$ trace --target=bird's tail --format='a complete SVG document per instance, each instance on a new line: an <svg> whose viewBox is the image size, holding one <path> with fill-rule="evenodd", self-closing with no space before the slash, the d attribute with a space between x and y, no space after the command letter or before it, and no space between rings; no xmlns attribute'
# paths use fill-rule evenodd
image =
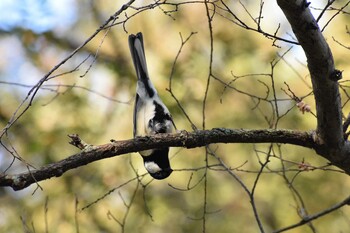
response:
<svg viewBox="0 0 350 233"><path fill-rule="evenodd" d="M129 46L132 57L133 62L135 67L138 79L144 80L149 78L148 73L145 55L144 49L143 38L141 31L135 35L131 34L129 37Z"/></svg>
<svg viewBox="0 0 350 233"><path fill-rule="evenodd" d="M143 37L141 32L140 32L135 35L131 34L129 37L129 46L132 58L135 68L138 79L139 80L138 85L138 89L137 93L141 96L147 96L152 97L157 93L154 87L149 78L146 61L143 41Z"/></svg>

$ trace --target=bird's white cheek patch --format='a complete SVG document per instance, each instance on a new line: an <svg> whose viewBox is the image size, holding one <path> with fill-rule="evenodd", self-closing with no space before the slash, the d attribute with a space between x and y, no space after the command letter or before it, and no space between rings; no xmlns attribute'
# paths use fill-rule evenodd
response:
<svg viewBox="0 0 350 233"><path fill-rule="evenodd" d="M162 170L156 163L152 162L145 162L144 167L145 165L146 170L150 173L154 173L158 172Z"/></svg>

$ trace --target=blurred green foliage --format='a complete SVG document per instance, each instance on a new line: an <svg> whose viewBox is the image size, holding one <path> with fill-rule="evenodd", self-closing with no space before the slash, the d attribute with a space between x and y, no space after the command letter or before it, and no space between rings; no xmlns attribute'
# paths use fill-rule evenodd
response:
<svg viewBox="0 0 350 233"><path fill-rule="evenodd" d="M61 177L40 182L41 189L34 185L22 191L15 192L8 188L0 188L0 232L200 232L205 228L206 232L259 232L248 195L236 180L218 165L207 169L205 148L189 149L171 148L171 162L175 172L165 181L154 181L147 175L139 180L134 178L145 173L140 156L136 153L103 160L67 172ZM69 144L67 134L77 133L87 142L95 145L108 143L110 139L120 140L132 138L133 97L135 92L135 75L128 50L127 37L122 24L111 27L104 39L104 32L99 34L76 55L60 68L55 74L68 73L46 81L35 97L33 104L11 128L1 142L9 148L15 148L19 156L36 168L62 159L79 151ZM228 14L215 14L211 10L214 42L213 74L230 87L211 77L205 113L206 128L220 127L235 128L284 128L304 130L316 129L316 118L310 113L301 114L292 99L281 89L288 90L285 81L298 98L307 96L304 100L316 113L305 58L300 47L277 41L278 47L272 45L273 41L258 33L241 28L231 22ZM271 231L300 221L301 199L310 215L323 210L347 197L350 184L346 174L320 169L309 171L301 168L302 163L317 167L327 165L327 161L308 149L288 145L246 144L210 145L210 147L233 171L250 190L253 185L269 150L271 156L257 184L254 197L259 216L266 231ZM176 64L172 82L172 91L196 127L202 128L202 109L209 69L210 39L204 3L194 2L178 6L177 11L165 13L176 8L170 4L146 10L134 16L135 9L128 10L129 19L124 26L129 33L143 32L150 75L160 95L172 113L178 129L192 130L190 124L167 90L174 60L183 39L196 32L183 47ZM0 126L4 127L31 88L17 84L33 85L89 36L122 5L123 1L78 1L78 21L64 32L52 30L41 34L19 29L1 33L0 41L19 46L16 59L23 61L19 67L25 74L14 80L1 74L0 93ZM332 40L332 36L341 41L348 41L345 28L348 15L342 14L334 19L324 32L332 50L336 64L343 72L344 80L348 75L349 51ZM313 222L317 232L346 232L350 230L349 209L345 207ZM273 34L280 23L278 35L290 39L292 35L284 17L275 3L270 3L264 5L262 28ZM253 26L253 21L237 1L230 5L242 20ZM1 172L8 168L13 158L5 149L0 148ZM12 174L28 170L23 162L16 160L6 172ZM260 6L256 1L242 1L253 16L258 17ZM273 84L278 98L279 119L276 126L276 109L273 99ZM289 232L312 232L311 227L305 225ZM208 165L215 165L219 162L209 154ZM349 99L344 85L342 94L344 103ZM330 18L332 12L327 12L319 24ZM205 224L202 218L206 207ZM349 111L346 103L343 112ZM149 4L141 1L135 5ZM96 61L92 61L97 51Z"/></svg>

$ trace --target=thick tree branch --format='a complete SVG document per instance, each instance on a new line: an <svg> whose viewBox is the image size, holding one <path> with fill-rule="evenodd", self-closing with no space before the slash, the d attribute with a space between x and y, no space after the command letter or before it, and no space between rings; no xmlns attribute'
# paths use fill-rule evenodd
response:
<svg viewBox="0 0 350 233"><path fill-rule="evenodd" d="M54 177L58 177L67 171L99 160L133 152L162 147L181 147L192 148L199 147L215 143L286 143L315 149L318 145L313 141L313 132L308 132L289 130L256 130L234 129L216 128L211 130L200 130L192 132L183 131L179 133L171 134L160 134L149 137L141 137L134 139L119 141L114 141L108 144L97 146L92 146L80 141L78 137L73 137L72 144L84 150L58 162L52 163L31 171L13 175L5 174L0 175L0 186L7 186L11 187L15 190L20 190L25 188L34 183Z"/></svg>
<svg viewBox="0 0 350 233"><path fill-rule="evenodd" d="M342 123L341 100L339 90L339 86L337 82L341 77L341 72L335 69L333 57L331 51L316 22L308 7L310 3L305 0L277 0L278 4L286 16L293 30L293 31L304 51L306 56L313 86L313 90L315 98L317 115L317 130L316 139L319 144L325 144L321 151L317 152L328 159L333 163L348 170L350 166L349 155L350 150L348 143L344 140Z"/></svg>

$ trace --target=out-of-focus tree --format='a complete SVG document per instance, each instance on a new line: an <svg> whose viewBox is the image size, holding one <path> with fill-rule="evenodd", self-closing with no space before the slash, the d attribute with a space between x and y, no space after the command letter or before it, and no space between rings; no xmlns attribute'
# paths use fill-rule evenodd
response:
<svg viewBox="0 0 350 233"><path fill-rule="evenodd" d="M0 33L0 123L2 130L0 136L0 185L0 228L1 232L255 232L344 232L349 231L349 167L348 116L350 95L348 82L349 40L349 1L314 1L310 3L304 0L242 1L106 1L26 1L20 6L10 1L1 2ZM130 141L123 148L125 152L114 157L118 142L132 138L132 116L136 79L128 49L128 34L143 32L150 76L161 97L170 110L178 129L187 131L140 140ZM160 145L171 145L171 163L174 171L170 177L161 181L153 180L144 170L140 156L135 152L146 148L155 148ZM94 146L82 152L68 143L67 134L79 134L82 139Z"/></svg>

